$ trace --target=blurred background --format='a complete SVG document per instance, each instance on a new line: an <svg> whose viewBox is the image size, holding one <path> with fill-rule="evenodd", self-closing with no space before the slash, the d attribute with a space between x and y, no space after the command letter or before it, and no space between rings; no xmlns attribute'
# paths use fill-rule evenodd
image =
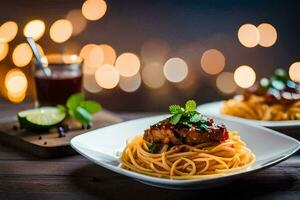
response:
<svg viewBox="0 0 300 200"><path fill-rule="evenodd" d="M2 0L0 8L0 106L5 102L13 104L33 102L33 78L31 74L32 54L23 35L33 37L39 45L40 51L43 55L62 53L84 58L83 79L84 92L87 97L98 101L107 109L114 111L165 111L168 105L174 103L182 103L189 99L195 99L199 103L229 98L254 84L260 77L269 76L279 67L286 69L293 80L299 81L300 72L299 55L300 40L299 1L279 1L255 0L251 1L215 0L151 0L146 1L138 0L28 0L24 1L14 0Z"/></svg>

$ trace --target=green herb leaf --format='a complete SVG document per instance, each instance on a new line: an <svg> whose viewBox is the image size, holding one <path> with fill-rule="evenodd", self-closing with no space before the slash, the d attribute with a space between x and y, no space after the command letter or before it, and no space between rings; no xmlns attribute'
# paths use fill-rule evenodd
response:
<svg viewBox="0 0 300 200"><path fill-rule="evenodd" d="M87 110L90 114L96 113L97 112L101 110L101 105L95 101L91 101L90 100L86 101L82 101L80 104L80 106Z"/></svg>
<svg viewBox="0 0 300 200"><path fill-rule="evenodd" d="M197 106L195 101L193 100L188 100L185 105L185 111L188 112L192 112L196 110L196 106Z"/></svg>
<svg viewBox="0 0 300 200"><path fill-rule="evenodd" d="M83 100L84 102L84 97L81 93L78 93L71 95L68 99L66 103L67 108L73 110L74 110L80 105Z"/></svg>
<svg viewBox="0 0 300 200"><path fill-rule="evenodd" d="M182 116L182 114L176 114L172 116L170 122L171 124L176 125L180 120Z"/></svg>
<svg viewBox="0 0 300 200"><path fill-rule="evenodd" d="M199 128L198 128L195 130L202 131L206 130L208 126L205 124L200 124Z"/></svg>
<svg viewBox="0 0 300 200"><path fill-rule="evenodd" d="M169 108L169 112L172 114L178 114L183 112L182 108L178 105L170 105Z"/></svg>
<svg viewBox="0 0 300 200"><path fill-rule="evenodd" d="M149 149L150 154L151 153L155 153L156 152L156 148L157 146L155 142L151 142L150 146L148 147Z"/></svg>
<svg viewBox="0 0 300 200"><path fill-rule="evenodd" d="M87 110L80 106L78 106L75 111L74 114L75 118L82 123L86 125L90 123L92 119L92 116Z"/></svg>
<svg viewBox="0 0 300 200"><path fill-rule="evenodd" d="M203 116L201 114L197 113L193 114L190 118L190 121L194 123L196 123L202 120L203 120Z"/></svg>

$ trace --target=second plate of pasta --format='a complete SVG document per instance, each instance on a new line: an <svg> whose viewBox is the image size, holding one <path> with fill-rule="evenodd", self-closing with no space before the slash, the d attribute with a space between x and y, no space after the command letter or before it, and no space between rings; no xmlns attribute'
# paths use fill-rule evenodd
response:
<svg viewBox="0 0 300 200"><path fill-rule="evenodd" d="M264 126L265 127L277 129L284 128L295 128L300 127L300 120L286 120L280 121L264 120L260 120L250 119L239 117L223 114L222 113L223 108L224 110L224 105L227 106L226 104L230 103L231 100L227 101L219 101L203 104L197 107L197 111L198 111L204 114L209 115L215 116L216 115L221 116L224 118L226 118L241 122L245 122L254 125ZM255 107L256 111L260 108ZM238 110L239 111L242 109Z"/></svg>

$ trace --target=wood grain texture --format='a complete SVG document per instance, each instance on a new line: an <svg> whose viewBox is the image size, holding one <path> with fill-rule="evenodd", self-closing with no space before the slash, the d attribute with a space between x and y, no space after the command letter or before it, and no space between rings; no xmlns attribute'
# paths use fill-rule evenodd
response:
<svg viewBox="0 0 300 200"><path fill-rule="evenodd" d="M81 156L77 155L64 158L46 159L41 159L1 144L0 147L0 199L40 199L44 200L53 199L82 199L86 200L99 199L114 199L118 200L123 199L138 200L179 199L247 199L300 199L300 153L297 154L285 161L277 165L262 171L244 177L224 186L216 188L204 190L179 191L167 190L148 186L128 178L109 171L94 164ZM121 118L130 119L143 116L143 114L122 114Z"/></svg>

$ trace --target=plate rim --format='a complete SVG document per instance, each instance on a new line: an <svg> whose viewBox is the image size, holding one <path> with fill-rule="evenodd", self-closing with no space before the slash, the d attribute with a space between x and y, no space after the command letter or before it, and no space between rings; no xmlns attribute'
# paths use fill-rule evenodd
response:
<svg viewBox="0 0 300 200"><path fill-rule="evenodd" d="M218 113L206 113L209 115L222 117L222 118L230 120L237 120L238 122L249 123L253 124L254 125L258 125L266 127L274 128L278 128L295 127L300 126L300 120L293 120L277 121L273 121L259 120L249 119L233 116L222 114L220 112ZM221 101L216 101L204 103L199 105L197 108L198 111L205 106L211 106L215 104L219 106L220 108L219 104L223 104L222 103L227 100L219 100ZM204 113L202 110L203 114L206 114L204 110Z"/></svg>
<svg viewBox="0 0 300 200"><path fill-rule="evenodd" d="M248 126L251 126L263 130L271 132L274 134L287 139L292 140L298 144L298 145L279 155L279 157L264 165L255 168L250 170L246 170L228 174L215 177L200 178L202 179L182 180L168 179L164 178L154 177L131 171L122 168L118 166L114 166L97 160L93 158L79 149L85 149L89 151L94 151L81 146L75 141L82 136L94 132L100 129L106 129L112 126L118 125L126 123L130 123L142 120L145 120L156 117L162 117L166 115L156 115L154 116L141 118L127 121L101 128L89 131L73 138L70 142L71 147L80 154L85 157L89 160L104 168L114 172L131 178L153 183L158 184L178 186L184 186L193 184L209 182L215 180L220 180L233 178L246 175L247 174L256 172L264 169L274 165L287 159L296 153L300 148L300 142L296 139L265 127L260 126L237 121L229 119L225 119L232 122L237 123ZM219 116L219 118L223 118Z"/></svg>

